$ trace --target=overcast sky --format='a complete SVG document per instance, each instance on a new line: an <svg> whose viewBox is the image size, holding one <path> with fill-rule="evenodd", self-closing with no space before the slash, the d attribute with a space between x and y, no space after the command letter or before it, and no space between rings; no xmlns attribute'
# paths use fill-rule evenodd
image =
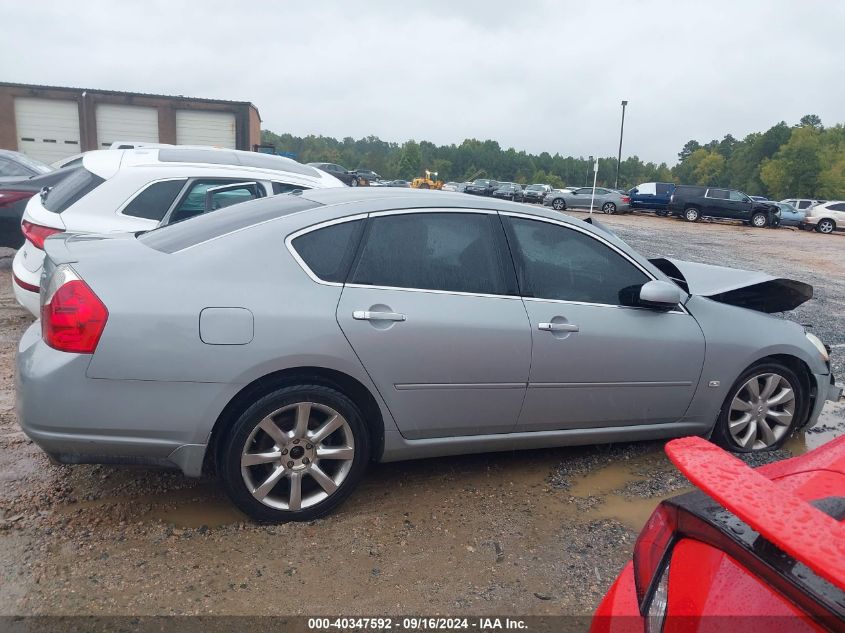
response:
<svg viewBox="0 0 845 633"><path fill-rule="evenodd" d="M31 0L0 5L0 80L18 82L251 101L259 108L265 128L278 132L360 137L372 134L389 141L429 140L438 144L459 143L465 138L495 139L504 147L571 155L616 155L622 99L628 99L623 154L673 164L682 145L692 137L705 142L729 132L740 138L784 120L791 124L807 113L817 113L827 125L845 120L845 50L842 46L845 3L834 1L583 1L579 2L474 0L253 1L249 2L148 0L131 3Z"/></svg>

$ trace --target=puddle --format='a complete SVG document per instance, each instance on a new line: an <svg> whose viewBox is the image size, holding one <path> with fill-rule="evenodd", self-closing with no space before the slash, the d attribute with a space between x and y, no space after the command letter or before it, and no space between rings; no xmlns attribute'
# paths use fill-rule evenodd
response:
<svg viewBox="0 0 845 633"><path fill-rule="evenodd" d="M837 437L845 435L845 402L840 401L836 403L826 403L817 423L814 427L803 432L793 437L784 444L784 448L788 449L794 456L801 455L822 445Z"/></svg>

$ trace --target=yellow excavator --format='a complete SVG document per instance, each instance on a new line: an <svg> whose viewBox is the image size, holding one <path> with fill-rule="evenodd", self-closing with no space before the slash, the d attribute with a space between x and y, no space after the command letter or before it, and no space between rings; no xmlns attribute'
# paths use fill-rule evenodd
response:
<svg viewBox="0 0 845 633"><path fill-rule="evenodd" d="M413 188L422 189L434 189L438 190L442 189L443 183L441 180L437 180L438 172L432 172L428 170L425 170L425 177L414 178L410 186Z"/></svg>

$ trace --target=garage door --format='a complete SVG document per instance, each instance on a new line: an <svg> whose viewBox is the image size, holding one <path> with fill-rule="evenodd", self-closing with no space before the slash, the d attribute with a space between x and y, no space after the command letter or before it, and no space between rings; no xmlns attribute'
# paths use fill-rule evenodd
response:
<svg viewBox="0 0 845 633"><path fill-rule="evenodd" d="M74 101L31 98L15 98L14 102L18 149L24 154L48 163L76 154L80 152L80 136L78 104Z"/></svg>
<svg viewBox="0 0 845 633"><path fill-rule="evenodd" d="M105 104L97 104L96 109L97 135L98 147L107 148L116 141L137 141L159 143L158 112L156 108L136 106Z"/></svg>
<svg viewBox="0 0 845 633"><path fill-rule="evenodd" d="M235 117L233 113L228 113L182 110L176 110L176 135L178 144L197 145L208 145L236 149Z"/></svg>

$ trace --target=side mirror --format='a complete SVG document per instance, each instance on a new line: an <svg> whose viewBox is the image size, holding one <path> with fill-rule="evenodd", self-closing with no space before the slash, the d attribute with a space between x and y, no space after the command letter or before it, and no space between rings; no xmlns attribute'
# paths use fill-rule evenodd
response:
<svg viewBox="0 0 845 633"><path fill-rule="evenodd" d="M666 281L658 280L654 280L646 283L640 289L637 304L644 307L660 310L671 310L678 306L682 299L681 290L674 284Z"/></svg>

